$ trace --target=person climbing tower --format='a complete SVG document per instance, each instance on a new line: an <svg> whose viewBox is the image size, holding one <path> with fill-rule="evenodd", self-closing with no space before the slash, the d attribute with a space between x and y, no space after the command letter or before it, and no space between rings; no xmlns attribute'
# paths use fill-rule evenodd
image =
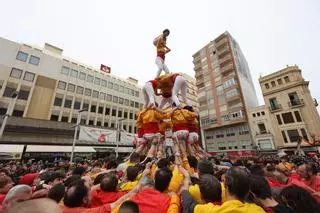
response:
<svg viewBox="0 0 320 213"><path fill-rule="evenodd" d="M165 55L172 50L166 46L166 42L168 35L169 37L170 31L167 29L165 29L161 35L154 39L153 43L156 47L157 53L156 61L155 62L158 68L157 73L155 78L157 78L160 76L162 69L166 74L169 73L169 70L166 64L165 63Z"/></svg>

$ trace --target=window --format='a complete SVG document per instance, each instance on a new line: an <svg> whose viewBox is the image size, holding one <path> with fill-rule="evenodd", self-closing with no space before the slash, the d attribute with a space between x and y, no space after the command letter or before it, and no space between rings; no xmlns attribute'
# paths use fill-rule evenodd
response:
<svg viewBox="0 0 320 213"><path fill-rule="evenodd" d="M302 121L299 111L294 111L294 112L296 119L297 122L302 122Z"/></svg>
<svg viewBox="0 0 320 213"><path fill-rule="evenodd" d="M129 114L129 119L133 119L133 113L131 111Z"/></svg>
<svg viewBox="0 0 320 213"><path fill-rule="evenodd" d="M112 95L108 94L106 100L108 101L112 101Z"/></svg>
<svg viewBox="0 0 320 213"><path fill-rule="evenodd" d="M71 70L71 74L69 74L73 77L78 78L78 71L73 69Z"/></svg>
<svg viewBox="0 0 320 213"><path fill-rule="evenodd" d="M67 83L62 81L59 81L58 84L57 88L58 87L60 89L65 90L66 88Z"/></svg>
<svg viewBox="0 0 320 213"><path fill-rule="evenodd" d="M288 130L287 132L291 143L292 142L296 142L298 141L300 136L299 137L299 133L297 129L292 129L294 130Z"/></svg>
<svg viewBox="0 0 320 213"><path fill-rule="evenodd" d="M113 83L109 81L108 84L108 88L111 89L113 88Z"/></svg>
<svg viewBox="0 0 320 213"><path fill-rule="evenodd" d="M258 124L258 129L259 127L260 134L264 134L267 133L265 125L263 123L259 123L261 124Z"/></svg>
<svg viewBox="0 0 320 213"><path fill-rule="evenodd" d="M130 101L130 106L133 107L134 107L134 101Z"/></svg>
<svg viewBox="0 0 320 213"><path fill-rule="evenodd" d="M99 107L98 109L98 113L101 114L103 114L103 107Z"/></svg>
<svg viewBox="0 0 320 213"><path fill-rule="evenodd" d="M124 89L124 93L127 94L129 94L129 89L125 87Z"/></svg>
<svg viewBox="0 0 320 213"><path fill-rule="evenodd" d="M80 72L79 77L80 80L85 80L86 78L86 74L84 72Z"/></svg>
<svg viewBox="0 0 320 213"><path fill-rule="evenodd" d="M264 116L265 114L264 110L263 112L262 110L261 115Z"/></svg>
<svg viewBox="0 0 320 213"><path fill-rule="evenodd" d="M64 116L61 118L61 122L68 122L68 117Z"/></svg>
<svg viewBox="0 0 320 213"><path fill-rule="evenodd" d="M59 116L57 115L51 115L51 116L50 120L54 121L58 121Z"/></svg>
<svg viewBox="0 0 320 213"><path fill-rule="evenodd" d="M23 71L19 69L15 68L12 68L10 75L11 77L19 79L21 78L22 74Z"/></svg>
<svg viewBox="0 0 320 213"><path fill-rule="evenodd" d="M269 99L269 100L271 108L271 110L275 110L280 109L280 106L277 101L276 98L273 98Z"/></svg>
<svg viewBox="0 0 320 213"><path fill-rule="evenodd" d="M290 80L288 76L285 76L284 79L286 83L290 82Z"/></svg>
<svg viewBox="0 0 320 213"><path fill-rule="evenodd" d="M282 85L283 84L282 79L277 79L277 81L278 85Z"/></svg>
<svg viewBox="0 0 320 213"><path fill-rule="evenodd" d="M251 115L254 117L256 117L256 114L254 113Z"/></svg>
<svg viewBox="0 0 320 213"><path fill-rule="evenodd" d="M75 109L79 110L81 106L81 102L79 101L75 101L74 104L74 109Z"/></svg>
<svg viewBox="0 0 320 213"><path fill-rule="evenodd" d="M91 110L90 111L94 113L96 113L96 107L97 109L96 105L91 105Z"/></svg>
<svg viewBox="0 0 320 213"><path fill-rule="evenodd" d="M232 89L232 90L226 92L226 97L229 98L236 96L238 93L236 89Z"/></svg>
<svg viewBox="0 0 320 213"><path fill-rule="evenodd" d="M63 66L61 72L63 74L68 76L69 74L69 67Z"/></svg>
<svg viewBox="0 0 320 213"><path fill-rule="evenodd" d="M62 104L62 98L55 97L54 104L54 106L59 106L59 108Z"/></svg>
<svg viewBox="0 0 320 213"><path fill-rule="evenodd" d="M294 119L291 112L287 112L289 113L282 113L282 116L284 124L293 123L294 123Z"/></svg>
<svg viewBox="0 0 320 213"><path fill-rule="evenodd" d="M114 103L118 103L118 97L117 96L113 96L113 101Z"/></svg>
<svg viewBox="0 0 320 213"><path fill-rule="evenodd" d="M137 102L135 102L135 108L139 108L139 103Z"/></svg>
<svg viewBox="0 0 320 213"><path fill-rule="evenodd" d="M108 122L105 122L104 125L106 127L108 127Z"/></svg>
<svg viewBox="0 0 320 213"><path fill-rule="evenodd" d="M97 121L97 126L102 126L102 125L101 121Z"/></svg>
<svg viewBox="0 0 320 213"><path fill-rule="evenodd" d="M83 109L89 110L89 104L88 103L84 103L83 105Z"/></svg>
<svg viewBox="0 0 320 213"><path fill-rule="evenodd" d="M72 104L72 100L70 100L66 99L64 103L64 107L67 108L71 108Z"/></svg>
<svg viewBox="0 0 320 213"><path fill-rule="evenodd" d="M119 87L119 92L123 92L124 91L124 87L122 86Z"/></svg>
<svg viewBox="0 0 320 213"><path fill-rule="evenodd" d="M23 79L27 81L33 82L35 77L35 74L30 72L26 71L24 75L24 78Z"/></svg>
<svg viewBox="0 0 320 213"><path fill-rule="evenodd" d="M134 96L135 92L135 91L131 89L131 95Z"/></svg>
<svg viewBox="0 0 320 213"><path fill-rule="evenodd" d="M296 106L301 104L301 102L296 92L295 92L288 94L290 101L289 105L290 104L292 106Z"/></svg>
<svg viewBox="0 0 320 213"><path fill-rule="evenodd" d="M13 92L17 91L16 90L15 88L7 87L6 86L3 96L6 97L11 97Z"/></svg>
<svg viewBox="0 0 320 213"><path fill-rule="evenodd" d="M132 133L132 126L129 126L128 131L130 133Z"/></svg>
<svg viewBox="0 0 320 213"><path fill-rule="evenodd" d="M112 116L116 116L116 109L112 109Z"/></svg>
<svg viewBox="0 0 320 213"><path fill-rule="evenodd" d="M99 85L100 87L100 82L101 82L100 78L95 77L94 82L95 85Z"/></svg>
<svg viewBox="0 0 320 213"><path fill-rule="evenodd" d="M223 88L225 89L230 87L234 85L235 85L235 81L232 77L232 79L230 79L224 82L223 84Z"/></svg>
<svg viewBox="0 0 320 213"><path fill-rule="evenodd" d="M128 116L128 112L125 111L124 114L124 118L127 118Z"/></svg>
<svg viewBox="0 0 320 213"><path fill-rule="evenodd" d="M138 97L139 97L139 91L135 91L135 96Z"/></svg>
<svg viewBox="0 0 320 213"><path fill-rule="evenodd" d="M258 111L257 116L260 117L260 112L259 113Z"/></svg>
<svg viewBox="0 0 320 213"><path fill-rule="evenodd" d="M105 100L105 98L106 94L102 92L100 92L100 100Z"/></svg>
<svg viewBox="0 0 320 213"><path fill-rule="evenodd" d="M124 103L127 107L129 105L129 101L130 100L126 99L125 98Z"/></svg>
<svg viewBox="0 0 320 213"><path fill-rule="evenodd" d="M114 90L118 91L119 89L119 85L118 84L114 84Z"/></svg>
<svg viewBox="0 0 320 213"><path fill-rule="evenodd" d="M88 82L92 83L93 81L93 76L91 75L87 75L87 82Z"/></svg>
<svg viewBox="0 0 320 213"><path fill-rule="evenodd" d="M115 128L115 124L113 123L111 123L110 128Z"/></svg>
<svg viewBox="0 0 320 213"><path fill-rule="evenodd" d="M86 88L85 91L85 96L91 96L91 89Z"/></svg>
<svg viewBox="0 0 320 213"><path fill-rule="evenodd" d="M73 84L68 84L68 86L67 90L70 92L74 92L75 90L75 85Z"/></svg>
<svg viewBox="0 0 320 213"><path fill-rule="evenodd" d="M106 80L102 80L101 82L101 86L106 87L107 87L107 81Z"/></svg>
<svg viewBox="0 0 320 213"><path fill-rule="evenodd" d="M124 99L119 97L119 104L123 104L124 103Z"/></svg>
<svg viewBox="0 0 320 213"><path fill-rule="evenodd" d="M276 115L277 119L279 125L282 125L282 121L280 115L278 115L280 114Z"/></svg>
<svg viewBox="0 0 320 213"><path fill-rule="evenodd" d="M122 111L119 110L118 113L118 117L121 118L122 116Z"/></svg>
<svg viewBox="0 0 320 213"><path fill-rule="evenodd" d="M308 137L305 129L303 128L299 129L301 130L301 133L304 139L308 141Z"/></svg>
<svg viewBox="0 0 320 213"><path fill-rule="evenodd" d="M105 115L109 115L110 113L110 108L106 108L105 111Z"/></svg>
<svg viewBox="0 0 320 213"><path fill-rule="evenodd" d="M98 98L99 94L99 92L95 90L93 90L92 97L94 98Z"/></svg>
<svg viewBox="0 0 320 213"><path fill-rule="evenodd" d="M284 139L284 143L288 143L288 140L286 135L284 131L281 131L283 139Z"/></svg>
<svg viewBox="0 0 320 213"><path fill-rule="evenodd" d="M76 123L77 122L77 118L71 118L71 123Z"/></svg>
<svg viewBox="0 0 320 213"><path fill-rule="evenodd" d="M275 81L271 81L271 86L273 87L277 86L276 85Z"/></svg>
<svg viewBox="0 0 320 213"><path fill-rule="evenodd" d="M20 90L18 95L18 99L24 100L28 100L29 95L29 91L24 90Z"/></svg>
<svg viewBox="0 0 320 213"><path fill-rule="evenodd" d="M94 121L93 120L89 120L88 126L89 125L94 125Z"/></svg>
<svg viewBox="0 0 320 213"><path fill-rule="evenodd" d="M81 94L82 96L84 89L84 88L80 86L77 86L76 93Z"/></svg>
<svg viewBox="0 0 320 213"><path fill-rule="evenodd" d="M29 60L29 63L33 65L39 65L40 58L32 55L31 56Z"/></svg>
<svg viewBox="0 0 320 213"><path fill-rule="evenodd" d="M28 57L28 54L24 52L20 51L17 53L16 59L21 61L26 62Z"/></svg>
<svg viewBox="0 0 320 213"><path fill-rule="evenodd" d="M269 89L270 88L268 83L266 83L265 86L266 89Z"/></svg>

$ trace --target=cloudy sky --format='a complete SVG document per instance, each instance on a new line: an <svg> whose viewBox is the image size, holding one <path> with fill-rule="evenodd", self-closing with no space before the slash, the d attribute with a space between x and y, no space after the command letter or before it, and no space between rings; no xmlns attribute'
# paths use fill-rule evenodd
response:
<svg viewBox="0 0 320 213"><path fill-rule="evenodd" d="M192 60L193 54L211 40L227 30L238 42L249 64L260 103L264 104L258 82L259 75L265 75L283 68L287 65L297 64L303 71L303 76L310 81L311 94L320 101L320 71L319 67L320 55L320 1L314 0L203 0L89 0L56 0L52 1L40 0L11 0L1 2L0 23L0 36L12 40L42 46L45 41L64 49L64 55L98 68L101 63L111 66L113 74L125 77L131 76L137 78L141 83L153 78L157 69L154 63L155 51L152 41L164 28L169 28L171 32L167 45L173 50L167 57L167 61L170 71L183 72L194 75Z"/></svg>

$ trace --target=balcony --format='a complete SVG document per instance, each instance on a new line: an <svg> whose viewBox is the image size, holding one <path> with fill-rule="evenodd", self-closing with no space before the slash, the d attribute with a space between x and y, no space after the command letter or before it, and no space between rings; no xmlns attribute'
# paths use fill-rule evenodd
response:
<svg viewBox="0 0 320 213"><path fill-rule="evenodd" d="M222 49L218 50L218 57L222 57L224 55L229 53L230 51L230 49L228 45L225 45Z"/></svg>
<svg viewBox="0 0 320 213"><path fill-rule="evenodd" d="M223 57L224 58L219 59L219 63L222 67L222 63L223 64L227 62L232 61L232 59L231 54L228 54Z"/></svg>
<svg viewBox="0 0 320 213"><path fill-rule="evenodd" d="M231 97L226 97L226 100L228 103L239 99L241 98L241 96L239 93Z"/></svg>
<svg viewBox="0 0 320 213"><path fill-rule="evenodd" d="M220 73L223 74L228 72L234 70L234 68L233 63L231 63L225 66L220 69Z"/></svg>
<svg viewBox="0 0 320 213"><path fill-rule="evenodd" d="M272 106L269 107L269 108L271 112L274 112L282 110L282 105L280 104Z"/></svg>
<svg viewBox="0 0 320 213"><path fill-rule="evenodd" d="M221 48L219 47L226 44L228 44L228 40L226 36L225 38L222 39L217 42L216 41L216 45L217 49Z"/></svg>
<svg viewBox="0 0 320 213"><path fill-rule="evenodd" d="M300 106L304 106L304 100L302 99L297 99L295 100L290 100L292 101L288 102L288 106L291 108L300 107Z"/></svg>

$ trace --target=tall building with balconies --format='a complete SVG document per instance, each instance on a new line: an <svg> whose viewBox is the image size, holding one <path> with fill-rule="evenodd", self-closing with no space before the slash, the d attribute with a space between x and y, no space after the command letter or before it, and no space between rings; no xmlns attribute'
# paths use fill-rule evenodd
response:
<svg viewBox="0 0 320 213"><path fill-rule="evenodd" d="M247 62L237 42L231 36L227 31L202 48L193 55L193 60L195 73L196 83L198 90L199 111L202 128L204 135L207 152L235 152L253 150L253 143L250 135L250 131L248 123L247 108L258 106L258 101Z"/></svg>
<svg viewBox="0 0 320 213"><path fill-rule="evenodd" d="M309 82L304 79L298 66L288 66L281 70L259 78L259 81L265 102L270 113L273 124L275 126L274 131L275 144L277 148L295 147L297 146L297 142L300 136L309 141L312 141L311 135L320 135L320 120L318 112L316 108L318 105L316 100L312 98L309 88L308 89Z"/></svg>

